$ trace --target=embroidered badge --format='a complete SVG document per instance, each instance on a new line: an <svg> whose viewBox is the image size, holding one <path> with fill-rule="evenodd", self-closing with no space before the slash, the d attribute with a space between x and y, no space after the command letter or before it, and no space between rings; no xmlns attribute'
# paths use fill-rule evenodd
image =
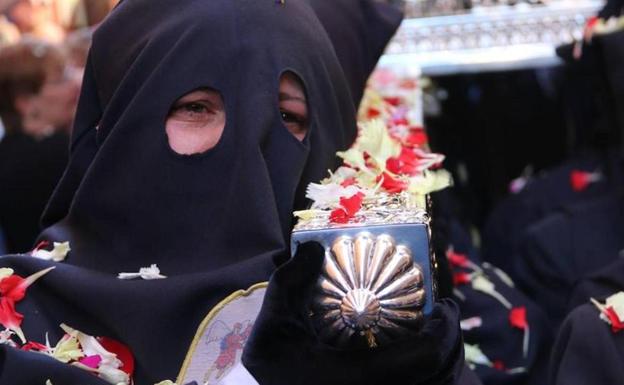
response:
<svg viewBox="0 0 624 385"><path fill-rule="evenodd" d="M246 290L241 290L234 293L225 299L211 310L199 327L187 355L176 383L186 383L194 381L200 384L212 385L217 383L226 376L233 367L240 362L243 349L251 332L255 320L260 310L266 289L268 283L259 283Z"/></svg>

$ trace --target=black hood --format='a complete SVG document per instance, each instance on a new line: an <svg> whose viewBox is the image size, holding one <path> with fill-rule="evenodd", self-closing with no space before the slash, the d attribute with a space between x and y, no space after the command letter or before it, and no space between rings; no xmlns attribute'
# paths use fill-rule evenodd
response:
<svg viewBox="0 0 624 385"><path fill-rule="evenodd" d="M68 263L106 272L134 269L154 263L170 274L216 269L262 254L287 248L292 209L302 207L302 186L322 178L335 163L335 151L347 148L356 135L353 106L343 74L327 36L308 4L295 0L282 3L271 0L124 0L94 34L72 141L71 162L45 213L43 239L71 242L72 252ZM175 153L168 145L165 129L166 116L172 104L182 95L205 86L220 91L225 102L227 119L222 139L213 149L201 154L186 156ZM301 143L284 128L278 106L279 77L285 71L293 71L305 84L310 118L308 137Z"/></svg>

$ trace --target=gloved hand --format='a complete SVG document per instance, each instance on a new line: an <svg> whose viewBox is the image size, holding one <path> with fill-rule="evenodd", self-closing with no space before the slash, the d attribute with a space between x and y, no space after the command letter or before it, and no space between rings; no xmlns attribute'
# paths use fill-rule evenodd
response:
<svg viewBox="0 0 624 385"><path fill-rule="evenodd" d="M378 385L455 384L464 365L463 347L458 318L459 314L457 307L452 301L446 300L436 304L432 313L426 318L421 330L413 335L373 349L368 348L347 350L328 346L318 338L309 316L309 311L315 285L321 271L324 255L323 247L314 241L299 245L296 255L273 274L267 290L262 308L243 353L242 363L261 385Z"/></svg>

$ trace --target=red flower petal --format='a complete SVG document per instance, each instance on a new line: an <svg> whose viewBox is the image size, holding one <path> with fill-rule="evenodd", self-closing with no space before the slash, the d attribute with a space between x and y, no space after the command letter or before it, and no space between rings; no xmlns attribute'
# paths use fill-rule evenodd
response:
<svg viewBox="0 0 624 385"><path fill-rule="evenodd" d="M356 179L352 177L345 180L340 184L343 187L348 187L356 184L357 183Z"/></svg>
<svg viewBox="0 0 624 385"><path fill-rule="evenodd" d="M377 183L383 179L381 186L389 193L398 193L404 191L408 186L408 182L393 177L385 171L383 174L378 176L376 179Z"/></svg>
<svg viewBox="0 0 624 385"><path fill-rule="evenodd" d="M514 327L524 330L528 329L528 323L526 317L526 307L518 307L514 308L510 311L509 318L510 324Z"/></svg>
<svg viewBox="0 0 624 385"><path fill-rule="evenodd" d="M8 298L14 301L19 301L24 298L26 289L27 287L23 284L25 280L21 277L16 275L12 275L5 278L0 281L0 295L4 298Z"/></svg>
<svg viewBox="0 0 624 385"><path fill-rule="evenodd" d="M420 159L418 155L414 153L414 151L406 147L402 147L399 157L389 158L386 163L386 169L391 172L398 175L402 174L407 175L415 175L418 171L418 163Z"/></svg>
<svg viewBox="0 0 624 385"><path fill-rule="evenodd" d="M447 250L447 258L450 263L455 266L460 267L466 267L468 264L468 258L463 254L456 253L451 250Z"/></svg>
<svg viewBox="0 0 624 385"><path fill-rule="evenodd" d="M14 330L20 327L24 316L15 310L15 302L8 298L4 297L0 299L0 323L6 328Z"/></svg>
<svg viewBox="0 0 624 385"><path fill-rule="evenodd" d="M28 351L47 351L48 347L44 345L36 342L30 341L21 347L21 350Z"/></svg>
<svg viewBox="0 0 624 385"><path fill-rule="evenodd" d="M505 371L505 366L503 362L500 360L496 360L495 362L494 360L492 364L495 369L503 371L504 369Z"/></svg>
<svg viewBox="0 0 624 385"><path fill-rule="evenodd" d="M420 147L428 143L428 137L426 133L423 128L419 127L410 128L410 132L406 138L405 141L406 144L413 147Z"/></svg>
<svg viewBox="0 0 624 385"><path fill-rule="evenodd" d="M412 79L405 79L400 81L399 86L404 89L416 89L418 86L418 84L416 80Z"/></svg>
<svg viewBox="0 0 624 385"><path fill-rule="evenodd" d="M361 208L364 196L363 192L359 192L348 198L340 198L340 204L346 213L349 217L353 217Z"/></svg>
<svg viewBox="0 0 624 385"><path fill-rule="evenodd" d="M455 286L457 286L467 284L471 282L471 275L467 273L460 272L458 273L453 274L453 281Z"/></svg>
<svg viewBox="0 0 624 385"><path fill-rule="evenodd" d="M392 124L397 126L401 125L405 126L409 125L409 122L407 118L403 117L400 117L393 119Z"/></svg>
<svg viewBox="0 0 624 385"><path fill-rule="evenodd" d="M400 103L401 105L402 100L400 97L384 97L383 100L387 103L393 106L398 106Z"/></svg>
<svg viewBox="0 0 624 385"><path fill-rule="evenodd" d="M34 249L33 252L43 249L49 246L50 244L50 242L46 240L39 242Z"/></svg>
<svg viewBox="0 0 624 385"><path fill-rule="evenodd" d="M110 338L104 337L98 337L98 342L108 351L117 355L117 357L123 364L120 369L132 377L134 370L135 365L134 358L129 348L125 345L120 342Z"/></svg>
<svg viewBox="0 0 624 385"><path fill-rule="evenodd" d="M590 183L590 173L585 171L573 170L570 175L570 182L573 190L578 192L583 191L587 188Z"/></svg>
<svg viewBox="0 0 624 385"><path fill-rule="evenodd" d="M344 209L340 208L333 210L330 214L330 222L333 223L339 223L343 224L348 222L349 221L349 217Z"/></svg>
<svg viewBox="0 0 624 385"><path fill-rule="evenodd" d="M611 307L605 308L605 312L610 322L611 322L612 330L614 333L618 332L623 329L624 329L624 322L621 321L618 316L614 309Z"/></svg>
<svg viewBox="0 0 624 385"><path fill-rule="evenodd" d="M375 118L381 115L381 111L380 111L377 109L372 107L368 109L367 113L367 117L370 119Z"/></svg>

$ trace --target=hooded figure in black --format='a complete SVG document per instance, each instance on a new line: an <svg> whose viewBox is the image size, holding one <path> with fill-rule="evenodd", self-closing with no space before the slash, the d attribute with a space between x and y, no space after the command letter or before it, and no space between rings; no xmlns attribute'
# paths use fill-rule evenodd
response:
<svg viewBox="0 0 624 385"><path fill-rule="evenodd" d="M327 32L333 44L338 58L345 72L345 76L350 87L355 106L358 107L362 98L368 77L375 67L386 46L389 39L394 35L402 20L402 13L395 7L378 1L348 0L308 0Z"/></svg>
<svg viewBox="0 0 624 385"><path fill-rule="evenodd" d="M55 269L34 284L16 309L25 316L21 326L29 341L56 343L62 335L59 324L65 323L88 334L113 338L130 347L135 360L134 384L151 384L176 375L199 322L219 301L235 291L268 279L276 263L288 259L292 209L303 208L303 188L311 181L319 180L335 163L334 153L349 146L355 136L354 110L348 89L329 41L311 10L297 0L287 0L284 4L270 0L182 0L124 0L96 32L88 63L72 143L70 164L49 205L43 222L49 226L40 238L47 241L69 241L72 249L63 264L44 261L25 255L2 257L0 266L13 268L22 278L53 265ZM397 379L405 373L437 383L452 383L462 369L463 359L455 306L439 304L423 336L428 350L409 343L387 350L382 370L391 369ZM214 147L200 154L182 155L171 149L164 126L172 106L182 96L204 87L218 91L223 98L226 118L222 136ZM0 384L27 384L51 382L55 384L99 384L104 382L86 372L36 353L1 347ZM285 127L279 105L280 76L287 70L296 75L304 86L308 109L307 134L301 143ZM123 281L116 279L119 272L133 271L156 263L167 279L148 281ZM298 277L306 261L320 257L313 245L302 248L280 276ZM283 298L283 281L270 283L268 299ZM402 359L394 362L393 357L424 358L428 364L415 371L413 362ZM257 337L249 352L272 351ZM251 371L260 378L267 366L256 360ZM269 311L263 311L261 326L274 324ZM335 361L328 371L343 368L345 362ZM316 383L312 375L304 380ZM262 337L262 328L254 334ZM403 355L408 349L414 356Z"/></svg>

